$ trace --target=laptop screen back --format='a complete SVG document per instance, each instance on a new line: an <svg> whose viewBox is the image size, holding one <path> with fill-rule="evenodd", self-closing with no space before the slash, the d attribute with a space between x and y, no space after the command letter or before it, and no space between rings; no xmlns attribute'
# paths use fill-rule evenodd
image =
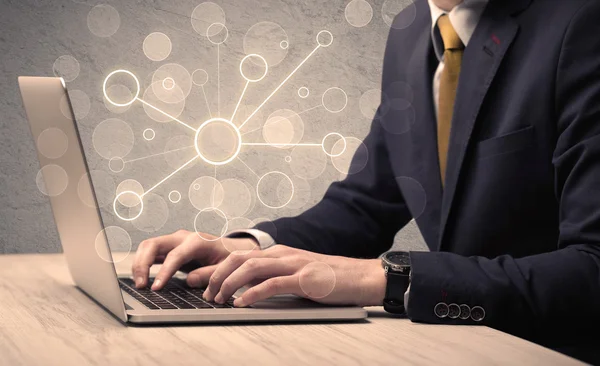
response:
<svg viewBox="0 0 600 366"><path fill-rule="evenodd" d="M71 274L77 286L123 321L127 320L126 313L111 254L89 172L72 108L64 82L61 78L19 77L19 84L23 101L38 154L44 183L40 188L50 199L52 209L65 257Z"/></svg>

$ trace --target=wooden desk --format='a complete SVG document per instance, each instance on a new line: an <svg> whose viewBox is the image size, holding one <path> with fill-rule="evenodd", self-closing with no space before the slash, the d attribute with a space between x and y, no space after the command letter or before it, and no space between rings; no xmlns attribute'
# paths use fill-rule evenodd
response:
<svg viewBox="0 0 600 366"><path fill-rule="evenodd" d="M0 255L0 365L158 365L162 366L185 365L307 365L314 366L323 364L346 365L478 365L501 364L524 365L581 365L578 361L518 338L484 327L425 325L388 317L381 308L369 308L369 320L357 323L297 324L290 325L164 326L141 327L125 326L74 287L62 255ZM119 272L126 273L129 263L119 263Z"/></svg>

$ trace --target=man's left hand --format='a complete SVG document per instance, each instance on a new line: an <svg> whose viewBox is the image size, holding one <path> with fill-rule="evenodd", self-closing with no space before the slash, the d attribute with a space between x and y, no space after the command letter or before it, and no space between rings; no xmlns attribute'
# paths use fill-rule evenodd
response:
<svg viewBox="0 0 600 366"><path fill-rule="evenodd" d="M326 304L369 306L381 305L385 294L386 281L384 272L379 259L366 260L318 254L281 245L276 245L264 250L237 251L228 256L215 270L210 278L208 287L204 294L206 300L221 303L228 299L239 289L247 285L251 287L233 302L236 307L248 306L276 295L285 294L292 294Z"/></svg>

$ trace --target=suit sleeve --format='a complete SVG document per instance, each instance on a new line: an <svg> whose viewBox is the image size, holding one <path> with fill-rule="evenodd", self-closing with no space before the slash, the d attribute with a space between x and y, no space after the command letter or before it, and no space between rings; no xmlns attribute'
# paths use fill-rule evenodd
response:
<svg viewBox="0 0 600 366"><path fill-rule="evenodd" d="M597 18L600 13L600 4L596 1L588 1L572 19L564 37L557 72L556 93L557 126L558 136L554 156L556 197L559 203L559 243L556 251L517 259L507 256L490 259L478 257L464 257L449 253L411 253L412 279L408 315L413 321L450 324L482 324L527 338L534 338L542 343L557 338L558 333L570 337L591 331L600 324L600 183L600 36L600 23ZM446 297L445 303L469 304L478 305L486 312L483 320L439 319L433 310L442 298L442 288Z"/></svg>

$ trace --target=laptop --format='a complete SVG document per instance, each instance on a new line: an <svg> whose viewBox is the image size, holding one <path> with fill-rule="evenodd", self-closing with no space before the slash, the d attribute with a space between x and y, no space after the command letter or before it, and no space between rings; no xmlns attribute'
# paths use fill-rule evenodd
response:
<svg viewBox="0 0 600 366"><path fill-rule="evenodd" d="M186 275L180 272L163 290L155 292L148 289L136 289L130 276L118 276L115 267L112 255L100 213L72 107L64 80L60 78L30 77L19 77L18 81L26 113L34 140L37 144L38 156L47 190L53 189L50 200L63 251L71 275L76 286L117 318L126 323L186 323L286 321L328 321L365 319L368 313L360 307L327 306L291 295L277 296L245 308L234 308L232 304L234 298L242 293L244 289L239 290L225 305L207 302L202 299L203 289L189 288L181 278ZM52 148L45 139L41 147L39 139L41 134L59 136L62 140L62 149ZM89 197L93 204L83 202L82 197Z"/></svg>

